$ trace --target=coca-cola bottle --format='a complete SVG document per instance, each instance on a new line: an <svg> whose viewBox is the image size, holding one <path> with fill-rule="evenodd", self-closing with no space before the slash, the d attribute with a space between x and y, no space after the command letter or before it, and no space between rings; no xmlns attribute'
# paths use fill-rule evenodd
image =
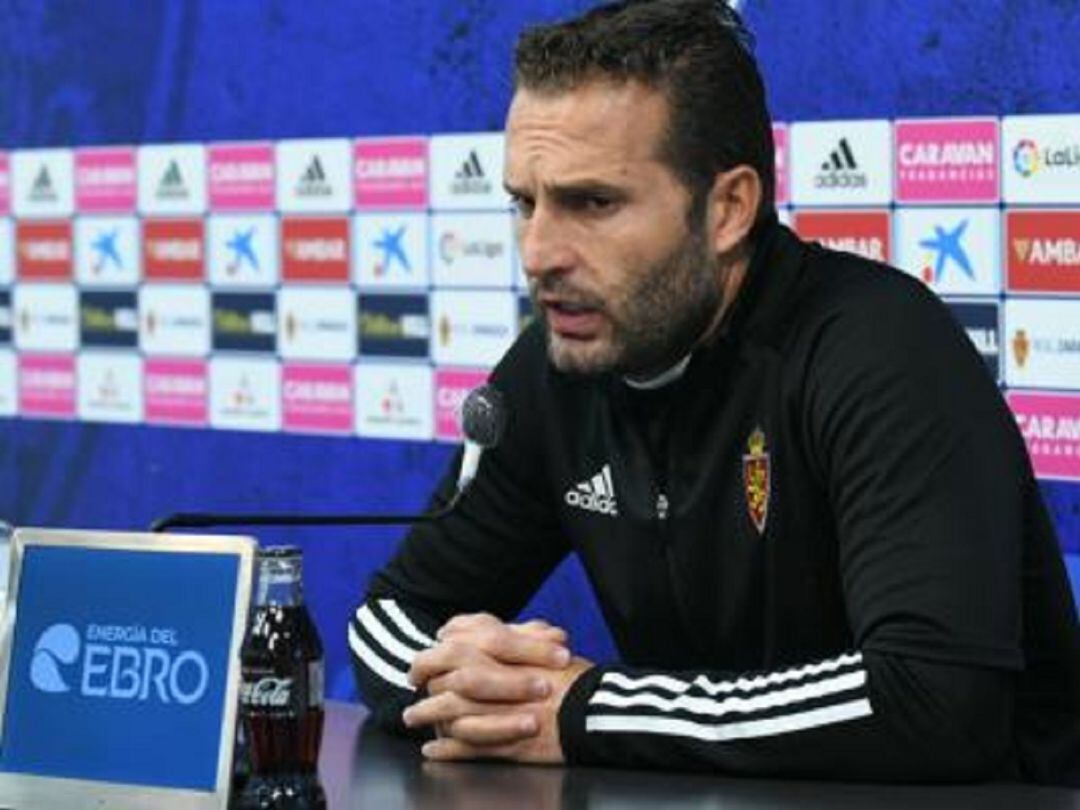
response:
<svg viewBox="0 0 1080 810"><path fill-rule="evenodd" d="M235 805L244 810L279 808L326 808L326 800L316 772L323 724L324 661L321 641L302 599L302 560L300 550L294 547L271 547L259 552L255 605L241 652L240 716L250 771Z"/></svg>

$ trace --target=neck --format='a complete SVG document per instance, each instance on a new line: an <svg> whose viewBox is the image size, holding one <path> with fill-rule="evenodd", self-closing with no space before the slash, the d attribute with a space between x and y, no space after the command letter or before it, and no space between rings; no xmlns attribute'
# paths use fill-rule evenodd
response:
<svg viewBox="0 0 1080 810"><path fill-rule="evenodd" d="M706 344L713 340L742 287L745 282L750 264L752 251L748 248L728 266L727 270L717 270L721 277L719 283L721 290L721 301L714 316L698 341L695 346Z"/></svg>
<svg viewBox="0 0 1080 810"><path fill-rule="evenodd" d="M645 390L660 388L681 377L687 366L692 352L699 346L707 344L713 340L742 287L745 282L751 261L753 250L751 246L746 245L726 264L719 264L715 270L720 290L720 301L715 313L701 334L690 347L681 357L672 364L657 371L624 375L623 380L634 389Z"/></svg>
<svg viewBox="0 0 1080 810"><path fill-rule="evenodd" d="M639 377L623 376L624 382L629 386L637 390L653 390L663 387L680 378L688 365L690 360L690 354L687 354L672 366L657 374L646 377Z"/></svg>

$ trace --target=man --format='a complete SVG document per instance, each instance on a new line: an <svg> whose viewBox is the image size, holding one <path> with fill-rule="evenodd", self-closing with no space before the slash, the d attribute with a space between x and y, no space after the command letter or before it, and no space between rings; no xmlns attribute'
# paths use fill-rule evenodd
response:
<svg viewBox="0 0 1080 810"><path fill-rule="evenodd" d="M412 531L395 559L376 578L348 630L358 676L376 722L425 735L424 753L434 759L496 758L848 779L951 780L1017 778L1076 781L1080 754L1080 632L1056 542L1014 422L977 354L941 304L915 280L889 268L803 243L774 221L772 135L761 82L740 21L723 3L706 0L626 0L524 35L516 51L516 89L507 120L506 186L517 206L521 253L538 315L492 374L508 403L509 428L452 517ZM540 622L507 625L554 566L570 551L580 554L625 664L601 667L571 656L565 632ZM449 475L434 500L445 504L455 484Z"/></svg>

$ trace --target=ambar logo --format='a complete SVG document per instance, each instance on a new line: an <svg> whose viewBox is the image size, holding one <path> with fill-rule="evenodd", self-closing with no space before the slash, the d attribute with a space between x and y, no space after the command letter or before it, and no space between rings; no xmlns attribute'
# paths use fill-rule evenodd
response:
<svg viewBox="0 0 1080 810"><path fill-rule="evenodd" d="M1047 266L1056 265L1060 266L1064 265L1073 266L1080 265L1080 240L1069 238L1062 238L1053 240L1039 240L1015 239L1013 243L1017 259L1021 262L1029 262L1033 264Z"/></svg>
<svg viewBox="0 0 1080 810"><path fill-rule="evenodd" d="M17 262L19 279L66 280L71 278L73 265L73 237L71 221L51 222L36 222L19 220L16 226Z"/></svg>
<svg viewBox="0 0 1080 810"><path fill-rule="evenodd" d="M143 242L145 274L148 280L186 280L195 281L204 279L205 249L204 220L200 219L180 220L174 219L148 220L143 221Z"/></svg>
<svg viewBox="0 0 1080 810"><path fill-rule="evenodd" d="M885 211L839 212L820 212L798 211L794 218L794 228L803 239L817 241L830 249L853 253L880 262L890 262L891 253L889 213Z"/></svg>
<svg viewBox="0 0 1080 810"><path fill-rule="evenodd" d="M1011 291L1057 293L1080 293L1080 211L1008 211L1006 215L1007 264L1008 286Z"/></svg>
<svg viewBox="0 0 1080 810"><path fill-rule="evenodd" d="M347 282L349 278L349 230L347 217L329 218L285 218L282 223L282 254L284 279L288 281L298 281Z"/></svg>

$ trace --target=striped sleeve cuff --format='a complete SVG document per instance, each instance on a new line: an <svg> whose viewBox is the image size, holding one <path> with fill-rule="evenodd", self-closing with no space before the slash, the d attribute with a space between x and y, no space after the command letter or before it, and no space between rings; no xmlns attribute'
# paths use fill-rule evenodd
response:
<svg viewBox="0 0 1080 810"><path fill-rule="evenodd" d="M349 624L348 639L350 650L361 666L389 686L412 692L416 690L409 682L407 676L413 660L418 653L435 645L434 639L420 629L394 599L370 599L357 609Z"/></svg>
<svg viewBox="0 0 1080 810"><path fill-rule="evenodd" d="M773 737L863 718L873 713L868 694L867 674L860 652L799 667L720 681L704 674L632 674L624 670L596 668L580 678L568 693L560 712L560 735L567 761L585 764L613 764L624 759L616 753L628 743L635 752L625 759L641 762L641 752L635 743L664 739L670 744L714 744Z"/></svg>

